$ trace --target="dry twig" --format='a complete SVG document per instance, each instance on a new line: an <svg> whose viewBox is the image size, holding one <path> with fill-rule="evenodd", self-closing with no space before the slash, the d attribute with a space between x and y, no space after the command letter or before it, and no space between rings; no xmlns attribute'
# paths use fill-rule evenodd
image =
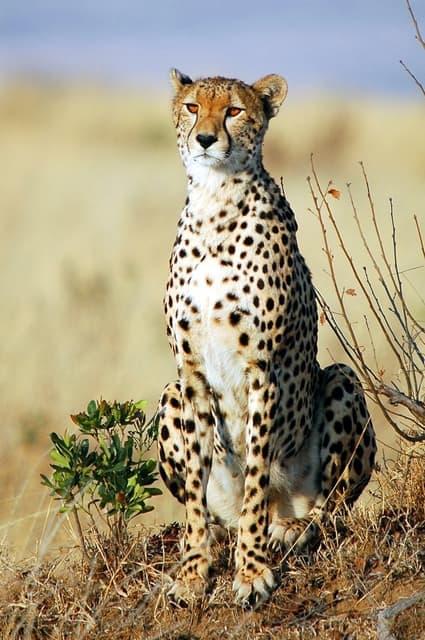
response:
<svg viewBox="0 0 425 640"><path fill-rule="evenodd" d="M425 42L422 36L417 19L413 11L409 0L405 0L416 32L415 38L422 46L425 50ZM423 85L419 80L401 59L400 63L405 70L414 81L425 97L425 89Z"/></svg>
<svg viewBox="0 0 425 640"><path fill-rule="evenodd" d="M315 214L319 222L331 281L338 303L338 311L333 311L318 291L317 296L324 316L365 383L368 394L379 406L388 422L398 435L411 442L425 442L425 406L421 396L424 380L425 356L423 352L425 330L409 308L404 291L398 255L396 227L392 200L390 198L390 215L392 246L392 256L386 249L378 220L367 174L364 165L360 162L367 195L373 231L380 250L379 258L371 248L371 240L365 231L349 183L347 187L353 215L361 240L382 288L389 308L384 308L366 267L363 267L364 278L351 254L338 222L333 213L329 197L331 181L323 188L318 177L312 155L311 162L312 178L307 178L313 200ZM340 285L328 236L328 223L335 234L341 251L359 288L365 299L370 313L397 362L402 375L403 389L392 380L390 384L383 382L383 372L378 366L376 351L368 316L365 320L372 347L372 358L368 357L359 337L357 328L350 318L345 298L346 290ZM408 410L408 414L395 413L381 398L390 398L390 405L400 405ZM416 219L419 240L422 239Z"/></svg>
<svg viewBox="0 0 425 640"><path fill-rule="evenodd" d="M413 22L415 28L416 34L416 38L425 50L425 42L421 34L419 26L417 20L413 11L409 0L406 0L407 6Z"/></svg>

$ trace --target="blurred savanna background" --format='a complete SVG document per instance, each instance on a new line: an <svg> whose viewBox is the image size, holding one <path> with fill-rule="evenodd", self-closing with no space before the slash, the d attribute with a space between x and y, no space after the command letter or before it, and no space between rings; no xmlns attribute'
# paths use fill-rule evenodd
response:
<svg viewBox="0 0 425 640"><path fill-rule="evenodd" d="M173 65L190 75L224 75L252 82L271 71L286 76L290 91L278 117L272 121L265 145L265 165L282 184L299 222L299 241L320 292L332 302L331 285L308 183L311 152L324 188L330 179L342 195L332 206L351 252L360 267L366 259L355 227L346 182L350 184L365 230L371 229L370 211L359 161L365 163L384 240L391 243L389 197L393 198L400 266L407 299L418 320L424 320L423 284L425 275L412 215L424 222L425 137L424 108L419 89L399 63L400 57L415 72L423 71L423 55L415 39L411 18L403 1L339 3L331 2L218 2L203 8L193 0L153 3L126 0L120 3L40 0L30 3L3 0L0 7L0 333L1 446L0 451L0 539L18 559L38 552L43 535L54 519L53 506L38 475L48 471L49 432L72 428L68 415L83 409L91 398L148 400L151 415L163 386L176 375L166 338L162 302L169 255L185 193L185 176L178 156L169 111L168 71ZM344 356L326 322L320 327L320 358L323 365ZM348 303L353 323L360 328L365 350L373 348L362 319L367 310L360 295L352 295ZM167 522L180 516L178 508L166 495L157 498L149 522ZM399 369L378 334L374 346L385 379L396 379ZM393 456L394 435L378 413L374 414L382 455ZM356 286L342 258L334 257L341 285L357 294ZM425 22L424 5L413 3L418 21ZM69 540L61 534L49 545L49 552Z"/></svg>

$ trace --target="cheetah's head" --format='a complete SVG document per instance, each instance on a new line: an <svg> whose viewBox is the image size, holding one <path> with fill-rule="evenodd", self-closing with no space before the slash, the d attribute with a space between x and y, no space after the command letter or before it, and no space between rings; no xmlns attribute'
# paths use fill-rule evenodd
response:
<svg viewBox="0 0 425 640"><path fill-rule="evenodd" d="M276 115L287 93L287 84L283 78L274 74L268 75L251 85L236 80L219 77L201 79L194 81L174 68L171 72L171 79L175 92L173 102L173 117L177 132L179 150L188 173L194 172L202 167L211 168L232 173L256 167L261 158L261 149L264 136L270 118Z"/></svg>

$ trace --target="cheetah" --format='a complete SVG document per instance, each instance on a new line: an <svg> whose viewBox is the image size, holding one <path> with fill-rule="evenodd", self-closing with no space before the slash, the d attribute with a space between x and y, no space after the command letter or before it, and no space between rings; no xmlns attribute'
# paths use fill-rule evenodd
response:
<svg viewBox="0 0 425 640"><path fill-rule="evenodd" d="M278 75L271 74L250 85L238 80L216 77L194 80L174 69L170 74L174 92L172 110L180 155L187 173L188 193L173 246L164 303L168 338L177 364L178 380L166 386L159 403L160 424L158 441L160 473L170 491L186 508L181 564L169 594L176 602L187 602L205 592L209 583L211 532L213 524L237 531L234 586L236 603L256 607L268 599L276 583L267 558L269 549L307 547L317 532L317 523L340 504L352 505L368 482L374 465L376 447L373 428L358 377L349 367L338 363L321 369L317 361L317 308L311 276L297 245L297 223L288 201L262 164L262 143L270 119L277 114L287 92L287 82Z"/></svg>

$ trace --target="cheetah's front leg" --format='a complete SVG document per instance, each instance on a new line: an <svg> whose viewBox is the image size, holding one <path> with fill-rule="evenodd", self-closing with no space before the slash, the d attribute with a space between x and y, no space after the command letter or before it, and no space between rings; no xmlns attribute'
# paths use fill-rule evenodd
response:
<svg viewBox="0 0 425 640"><path fill-rule="evenodd" d="M192 372L187 378L182 380L183 420L183 434L185 449L186 472L185 489L186 523L183 544L183 553L182 564L169 594L177 602L188 602L205 591L210 567L209 540L207 520L206 490L212 461L214 420L210 407L209 394L201 373Z"/></svg>
<svg viewBox="0 0 425 640"><path fill-rule="evenodd" d="M238 537L236 553L236 573L233 585L237 603L257 606L267 600L275 584L273 574L267 564L268 496L270 469L270 442L272 419L276 410L278 398L278 390L270 380L271 376L257 368L249 372L248 421L246 436L246 468L243 506L239 521Z"/></svg>

